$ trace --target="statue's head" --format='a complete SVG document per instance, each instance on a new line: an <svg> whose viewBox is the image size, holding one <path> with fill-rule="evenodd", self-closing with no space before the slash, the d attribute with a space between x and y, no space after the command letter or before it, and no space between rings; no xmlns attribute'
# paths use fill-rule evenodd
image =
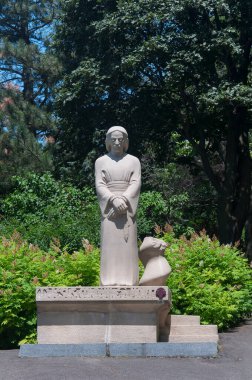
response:
<svg viewBox="0 0 252 380"><path fill-rule="evenodd" d="M106 147L107 151L109 152L112 150L110 149L115 150L115 154L117 149L119 154L127 151L128 149L129 143L127 131L123 127L119 126L113 126L107 131L106 136L106 141L105 139Z"/></svg>

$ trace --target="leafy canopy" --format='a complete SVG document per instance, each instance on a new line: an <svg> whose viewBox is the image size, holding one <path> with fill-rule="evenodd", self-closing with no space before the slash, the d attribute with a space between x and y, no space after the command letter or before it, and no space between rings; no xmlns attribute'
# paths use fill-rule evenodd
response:
<svg viewBox="0 0 252 380"><path fill-rule="evenodd" d="M58 98L58 108L62 129L57 157L58 172L72 173L80 181L82 169L89 173L93 161L101 151L101 137L108 126L122 124L127 126L131 139L130 151L140 157L147 149L154 152L157 163L174 160L177 143L185 141L189 144L191 149L183 151L181 159L197 166L204 171L217 194L219 212L218 219L220 239L224 242L233 243L240 239L248 213L251 187L251 162L249 148L249 131L251 127L251 102L252 98L251 75L252 5L250 0L207 0L197 1L193 0L161 1L148 0L132 1L63 1L64 8L55 43L60 47L65 74ZM174 145L174 132L178 134Z"/></svg>

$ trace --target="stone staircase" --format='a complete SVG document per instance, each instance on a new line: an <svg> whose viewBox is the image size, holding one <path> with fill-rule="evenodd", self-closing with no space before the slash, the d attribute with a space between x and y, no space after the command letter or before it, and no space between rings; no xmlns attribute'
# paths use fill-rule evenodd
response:
<svg viewBox="0 0 252 380"><path fill-rule="evenodd" d="M200 316L175 315L168 315L166 322L167 328L166 333L160 336L160 341L165 342L163 341L174 343L182 343L205 342L211 342L218 343L218 330L216 325L200 325Z"/></svg>

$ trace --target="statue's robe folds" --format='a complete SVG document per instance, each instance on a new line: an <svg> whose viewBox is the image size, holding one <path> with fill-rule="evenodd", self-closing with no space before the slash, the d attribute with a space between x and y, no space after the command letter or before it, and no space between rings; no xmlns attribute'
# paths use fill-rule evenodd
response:
<svg viewBox="0 0 252 380"><path fill-rule="evenodd" d="M96 188L99 203L101 211L101 261L100 284L106 286L121 286L128 285L130 286L138 284L138 258L137 235L136 214L141 184L141 169L139 160L132 155L126 154L116 160L112 158L108 154L98 159L95 164ZM111 216L112 203L113 197L118 195L123 196L127 201L128 209L126 213L112 217Z"/></svg>

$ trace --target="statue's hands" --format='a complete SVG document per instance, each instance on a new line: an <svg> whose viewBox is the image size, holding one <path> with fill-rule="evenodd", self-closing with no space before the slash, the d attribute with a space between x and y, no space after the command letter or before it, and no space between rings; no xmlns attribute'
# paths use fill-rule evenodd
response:
<svg viewBox="0 0 252 380"><path fill-rule="evenodd" d="M115 197L117 198L114 198L112 202L114 209L117 212L115 213L121 214L125 213L127 211L128 207L124 199L119 197Z"/></svg>
<svg viewBox="0 0 252 380"><path fill-rule="evenodd" d="M128 208L127 201L125 197L121 196L114 196L111 200L111 206L112 206L108 213L107 218L111 220L115 219L118 215L121 215L126 213Z"/></svg>
<svg viewBox="0 0 252 380"><path fill-rule="evenodd" d="M108 219L113 220L115 218L116 214L115 210L113 209L115 208L111 208L107 216Z"/></svg>

